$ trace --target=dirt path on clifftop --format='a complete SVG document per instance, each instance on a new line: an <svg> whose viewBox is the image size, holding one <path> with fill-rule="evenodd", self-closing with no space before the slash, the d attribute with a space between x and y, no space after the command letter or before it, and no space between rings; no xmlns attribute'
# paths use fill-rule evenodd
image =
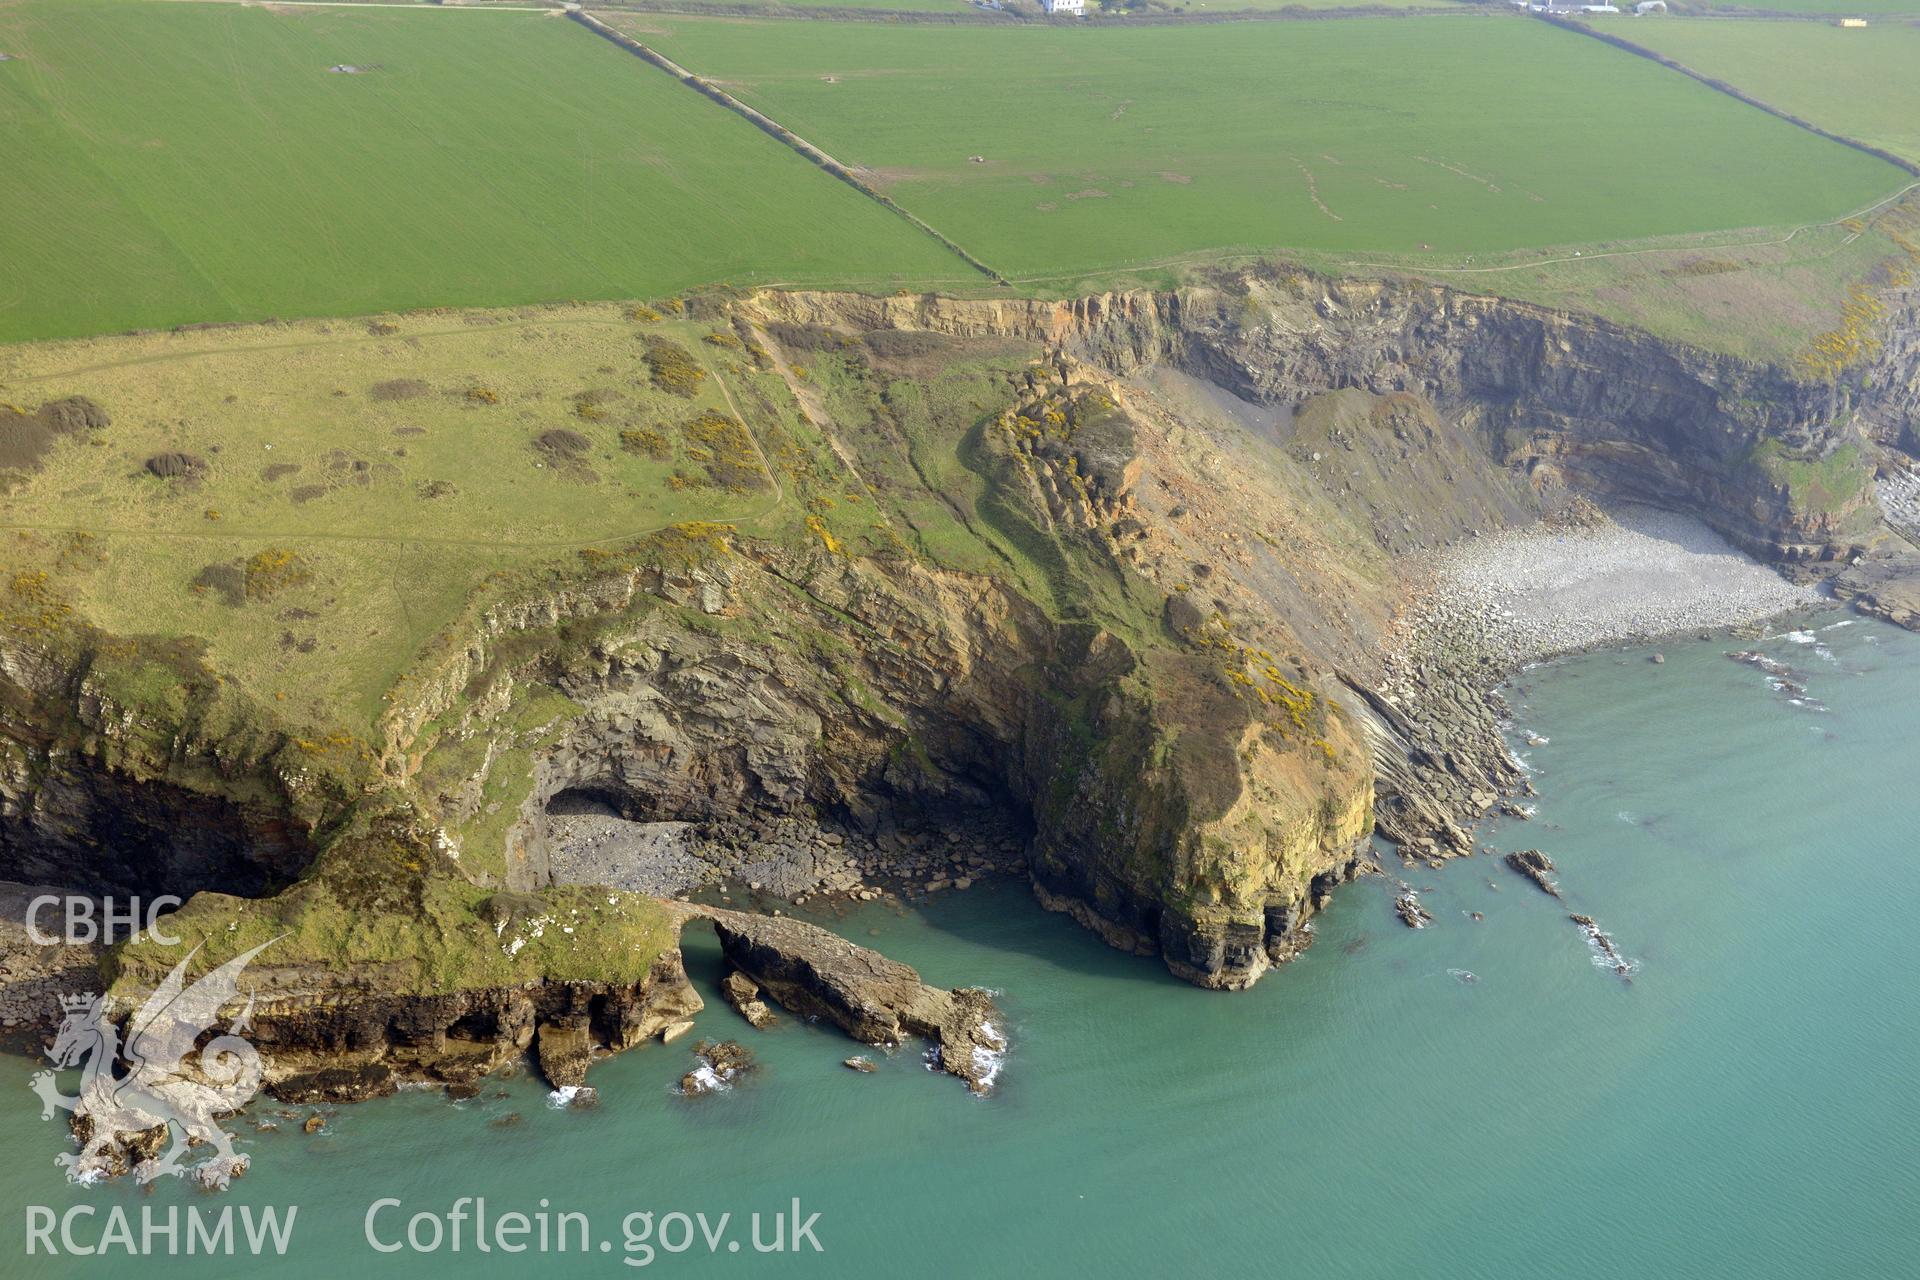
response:
<svg viewBox="0 0 1920 1280"><path fill-rule="evenodd" d="M793 369L782 348L757 321L752 326L756 339L767 353L774 369L788 388L806 419L820 434L853 481L865 492L872 492L852 455L838 437L831 414L827 411L817 389L803 383ZM891 518L877 503L874 508L884 523L891 529Z"/></svg>

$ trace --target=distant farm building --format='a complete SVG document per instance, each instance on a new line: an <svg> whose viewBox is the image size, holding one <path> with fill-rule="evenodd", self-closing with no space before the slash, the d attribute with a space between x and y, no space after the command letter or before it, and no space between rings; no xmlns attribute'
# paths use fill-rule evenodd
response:
<svg viewBox="0 0 1920 1280"><path fill-rule="evenodd" d="M1050 15L1061 15L1084 16L1086 11L1086 0L1041 0L1046 12Z"/></svg>
<svg viewBox="0 0 1920 1280"><path fill-rule="evenodd" d="M1839 20L1838 25L1843 28L1865 28L1868 24L1866 19L1860 18L1843 18Z"/></svg>
<svg viewBox="0 0 1920 1280"><path fill-rule="evenodd" d="M1669 10L1666 0L1639 0L1634 7L1635 15L1642 15L1650 13L1665 13Z"/></svg>

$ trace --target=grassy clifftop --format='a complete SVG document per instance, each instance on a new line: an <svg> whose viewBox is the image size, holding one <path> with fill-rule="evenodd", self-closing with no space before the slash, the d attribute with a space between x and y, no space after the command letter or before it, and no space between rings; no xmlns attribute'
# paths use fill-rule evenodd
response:
<svg viewBox="0 0 1920 1280"><path fill-rule="evenodd" d="M202 794L305 832L317 854L293 884L265 901L202 892L178 921L212 961L273 938L279 965L337 967L406 991L645 972L672 929L644 899L546 889L523 841L543 759L578 726L594 669L636 645L806 668L809 712L844 725L808 749L844 788L872 769L938 789L967 731L1000 739L1048 845L1084 872L1073 886L1129 919L1172 901L1195 928L1232 916L1255 920L1364 829L1365 754L1281 624L1208 621L1191 566L1164 582L1125 545L1145 440L1101 379L1074 381L1031 340L792 325L715 300L193 332L10 349L3 384L21 422L75 421L9 470L9 645L19 654L90 655L96 687L114 691L111 734L76 726L70 754L33 767L62 778L100 769L180 779L188 770L182 727L192 726ZM973 730L940 690L955 678L984 681ZM528 889L506 917L557 922L512 944L500 904ZM135 947L120 962L140 982L167 953ZM1169 623L1176 601L1198 620Z"/></svg>
<svg viewBox="0 0 1920 1280"><path fill-rule="evenodd" d="M789 515L733 400L762 413L760 375L724 327L673 319L635 322L624 307L219 329L0 350L0 396L29 412L82 395L111 421L71 432L10 472L5 519L9 567L33 579L47 599L113 633L197 635L222 676L316 730L366 736L419 648L480 594L507 590L515 581L590 568L594 557L686 519L758 522L777 533Z"/></svg>

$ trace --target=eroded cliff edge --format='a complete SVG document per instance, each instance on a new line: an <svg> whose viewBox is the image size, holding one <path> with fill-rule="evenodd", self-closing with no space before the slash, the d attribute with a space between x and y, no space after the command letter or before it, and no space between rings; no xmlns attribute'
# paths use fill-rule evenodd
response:
<svg viewBox="0 0 1920 1280"><path fill-rule="evenodd" d="M1696 514L1756 554L1809 574L1871 556L1883 536L1870 481L1882 451L1910 446L1920 366L1907 299L1876 362L1823 381L1684 348L1587 318L1424 286L1341 282L1274 270L1183 289L1044 303L777 292L694 303L790 387L793 412L830 442L840 475L792 469L780 478L809 515L800 538L719 525L681 525L474 601L394 689L377 735L317 740L227 690L187 637L131 644L14 600L5 637L0 874L104 891L203 889L178 918L214 961L272 936L285 939L261 966L265 1032L286 1057L285 1089L353 1094L405 1078L466 1079L551 1032L556 1042L624 1048L687 1008L669 907L550 882L541 815L555 795L587 791L640 818L710 822L802 815L873 829L895 811L993 810L1018 822L1040 901L1201 986L1242 987L1305 944L1309 917L1363 862L1373 827L1437 853L1462 851L1464 825L1514 783L1472 671L1445 676L1463 727L1441 736L1377 696L1380 646L1407 594L1409 554L1536 515L1575 491L1641 500ZM129 947L107 961L123 993L149 988L170 958ZM871 506L871 535L856 549L832 532L852 493Z"/></svg>

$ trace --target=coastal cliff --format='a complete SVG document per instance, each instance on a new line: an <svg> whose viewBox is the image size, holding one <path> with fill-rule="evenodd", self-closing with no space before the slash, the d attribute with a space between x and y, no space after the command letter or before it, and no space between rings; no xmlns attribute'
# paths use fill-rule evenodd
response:
<svg viewBox="0 0 1920 1280"><path fill-rule="evenodd" d="M1416 395L1479 436L1495 463L1521 471L1540 489L1564 488L1687 511L1762 559L1784 564L1842 561L1876 539L1871 461L1858 446L1911 440L1920 392L1920 290L1904 285L1879 306L1881 338L1853 364L1836 370L1789 369L1686 346L1588 315L1414 282L1345 281L1277 269L1174 290L1122 292L1057 303L769 292L756 296L755 305L796 322L918 329L964 336L1015 335L1073 349L1117 374L1163 361L1203 377L1249 401L1292 405L1333 389Z"/></svg>
<svg viewBox="0 0 1920 1280"><path fill-rule="evenodd" d="M778 822L822 823L883 842L907 814L961 831L982 814L1015 833L1040 902L1200 987L1243 988L1308 944L1311 918L1341 883L1366 870L1375 829L1422 858L1467 852L1466 827L1519 785L1476 669L1431 671L1420 709L1386 694L1385 652L1425 551L1558 510L1577 494L1640 501L1696 515L1745 549L1800 574L1836 572L1884 539L1871 485L1876 457L1911 443L1920 350L1900 328L1862 366L1818 379L1664 342L1593 318L1412 283L1344 282L1273 269L1181 288L1054 302L775 292L691 304L792 399L767 411L796 417L837 459L831 486L775 448L774 488L797 509L793 536L743 524L680 523L485 593L423 645L367 736L317 736L228 686L189 638L117 638L43 608L16 582L0 656L0 875L92 891L195 894L174 922L212 964L266 941L256 1022L285 1097L361 1097L415 1078L461 1084L531 1050L557 1084L578 1085L591 1054L633 1046L698 1008L677 953L680 905L559 882L550 849L548 811L573 796L635 821L755 829ZM109 952L105 975L124 996L151 989L173 955L144 941ZM855 502L866 542L845 543Z"/></svg>

